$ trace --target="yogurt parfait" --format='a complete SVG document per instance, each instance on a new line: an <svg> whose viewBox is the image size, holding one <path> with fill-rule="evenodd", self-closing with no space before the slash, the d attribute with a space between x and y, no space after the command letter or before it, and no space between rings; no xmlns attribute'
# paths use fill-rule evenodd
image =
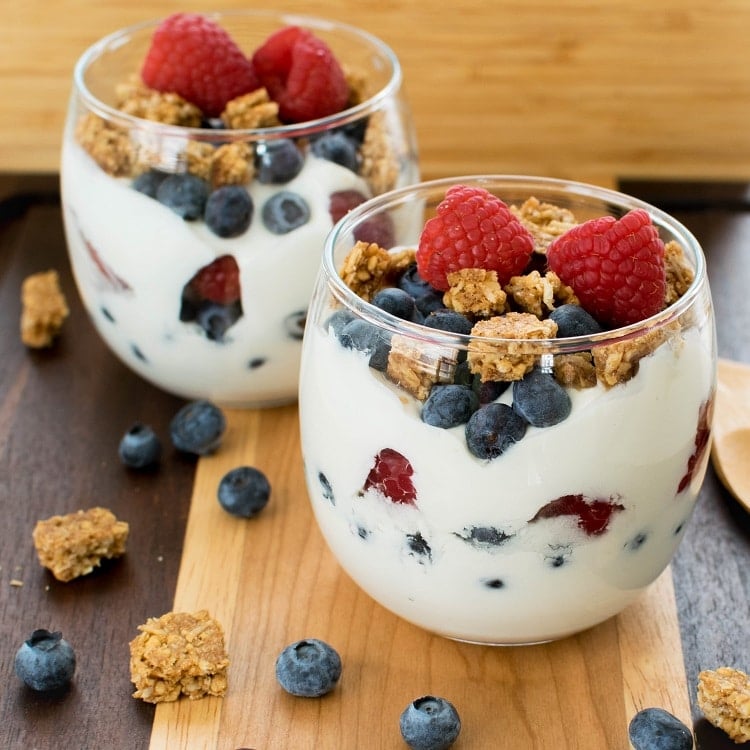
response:
<svg viewBox="0 0 750 750"><path fill-rule="evenodd" d="M206 14L181 13L116 32L88 49L77 63L62 150L61 184L66 234L72 266L81 297L100 335L125 363L153 384L184 398L209 398L225 406L263 407L292 401L297 397L300 349L307 308L326 235L341 216L367 199L419 179L413 125L401 88L401 68L392 50L366 32L331 21L259 11ZM362 228L364 239L389 244L391 227Z"/></svg>
<svg viewBox="0 0 750 750"><path fill-rule="evenodd" d="M521 644L548 641L582 631L620 612L666 568L679 544L696 502L708 462L716 359L712 306L701 247L689 231L669 215L632 197L598 187L560 180L512 176L484 176L438 180L391 192L351 211L329 235L304 335L299 401L302 445L309 496L322 534L345 571L380 604L416 625L454 639L491 644ZM358 238L358 228L381 222L398 226L393 241L383 244ZM407 213L418 222L392 222Z"/></svg>

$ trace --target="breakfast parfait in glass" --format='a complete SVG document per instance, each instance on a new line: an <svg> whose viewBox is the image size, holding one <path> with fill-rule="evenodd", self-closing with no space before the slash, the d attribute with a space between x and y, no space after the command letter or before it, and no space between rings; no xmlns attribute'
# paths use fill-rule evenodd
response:
<svg viewBox="0 0 750 750"><path fill-rule="evenodd" d="M78 61L62 153L61 184L67 242L77 284L88 313L104 340L129 367L161 388L187 398L208 398L229 406L268 406L296 399L299 359L308 303L326 235L341 215L370 197L417 180L418 169L412 121L401 90L401 70L396 56L384 43L365 32L333 21L258 11L202 14L181 13L119 31L93 45ZM369 239L388 243L390 238L373 236Z"/></svg>
<svg viewBox="0 0 750 750"><path fill-rule="evenodd" d="M560 638L586 629L621 611L665 569L676 550L697 499L708 460L716 361L714 322L703 254L693 235L669 215L634 198L604 188L558 180L510 175L439 179L377 197L348 214L329 236L305 332L299 398L302 445L309 496L323 536L345 571L376 601L412 623L453 639L493 644L535 643ZM361 226L395 226L393 241L383 244L357 238Z"/></svg>

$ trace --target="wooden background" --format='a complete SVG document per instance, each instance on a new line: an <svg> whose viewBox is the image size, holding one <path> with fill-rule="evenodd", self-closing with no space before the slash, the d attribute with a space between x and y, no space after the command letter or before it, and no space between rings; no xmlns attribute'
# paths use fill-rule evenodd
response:
<svg viewBox="0 0 750 750"><path fill-rule="evenodd" d="M597 182L598 176L750 178L750 3L745 0L525 0L465 0L440 6L419 0L319 0L249 3L245 0L54 0L0 0L0 92L0 172L57 171L60 138L73 65L79 54L100 36L134 22L179 11L282 6L292 12L322 15L364 27L389 43L402 61L407 90L416 121L424 175L429 178L469 172L507 172L585 177Z"/></svg>

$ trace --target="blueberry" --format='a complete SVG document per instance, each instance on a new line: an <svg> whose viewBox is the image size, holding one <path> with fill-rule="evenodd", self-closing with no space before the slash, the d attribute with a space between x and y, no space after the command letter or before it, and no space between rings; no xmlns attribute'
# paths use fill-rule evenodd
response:
<svg viewBox="0 0 750 750"><path fill-rule="evenodd" d="M269 231L279 235L288 233L306 224L310 218L310 210L308 205L302 197L296 193L289 191L280 191L267 200L262 209L262 216L264 224Z"/></svg>
<svg viewBox="0 0 750 750"><path fill-rule="evenodd" d="M381 309L403 320L412 320L416 311L415 302L413 297L403 290L395 287L387 287L377 292L372 299L372 304Z"/></svg>
<svg viewBox="0 0 750 750"><path fill-rule="evenodd" d="M168 173L152 169L139 175L133 181L132 186L136 191L140 192L149 197L155 199L157 194L157 191L162 182L167 178Z"/></svg>
<svg viewBox="0 0 750 750"><path fill-rule="evenodd" d="M513 534L508 534L502 530L494 527L480 526L474 526L463 530L463 534L455 534L460 538L471 545L479 549L486 549L498 547L505 543L512 538Z"/></svg>
<svg viewBox="0 0 750 750"><path fill-rule="evenodd" d="M424 321L424 325L431 328L453 333L462 334L470 334L473 326L470 320L464 315L455 311L446 309L440 309L432 312L427 315Z"/></svg>
<svg viewBox="0 0 750 750"><path fill-rule="evenodd" d="M150 426L136 423L125 433L120 442L118 450L119 457L123 464L130 468L139 469L149 467L159 463L162 448L160 439Z"/></svg>
<svg viewBox="0 0 750 750"><path fill-rule="evenodd" d="M490 380L486 381L482 381L479 375L475 375L472 383L472 387L479 399L479 404L488 404L498 399L510 386L510 382L506 381L496 381Z"/></svg>
<svg viewBox="0 0 750 750"><path fill-rule="evenodd" d="M356 318L353 313L346 309L341 308L332 313L325 324L326 330L331 330L338 339L340 335L346 325Z"/></svg>
<svg viewBox="0 0 750 750"><path fill-rule="evenodd" d="M204 331L210 340L222 342L226 333L242 316L242 308L240 300L227 304L218 303L207 300L199 304L195 313L195 320Z"/></svg>
<svg viewBox="0 0 750 750"><path fill-rule="evenodd" d="M566 304L554 309L548 317L558 325L557 338L596 334L603 330L599 323L585 310L581 306L573 304Z"/></svg>
<svg viewBox="0 0 750 750"><path fill-rule="evenodd" d="M275 666L276 677L281 686L292 695L304 697L318 697L326 694L333 689L341 676L342 664L338 654L329 644L317 639L306 639L295 642L284 648L277 658Z"/></svg>
<svg viewBox="0 0 750 750"><path fill-rule="evenodd" d="M281 184L291 181L300 173L304 164L304 157L292 139L280 139L259 145L256 155L256 175L259 181L264 184Z"/></svg>
<svg viewBox="0 0 750 750"><path fill-rule="evenodd" d="M318 480L321 486L322 493L324 498L329 501L333 505L335 505L335 496L330 482L326 476L323 472L318 472Z"/></svg>
<svg viewBox="0 0 750 750"><path fill-rule="evenodd" d="M209 193L208 182L194 175L188 174L174 174L165 178L158 187L156 194L157 200L187 221L197 220L203 216L206 203Z"/></svg>
<svg viewBox="0 0 750 750"><path fill-rule="evenodd" d="M465 431L467 446L472 454L481 459L493 459L499 456L507 449L524 437L527 425L526 421L516 413L508 405L500 403L492 403L482 407L471 416L466 426Z"/></svg>
<svg viewBox="0 0 750 750"><path fill-rule="evenodd" d="M425 292L420 295L415 297L415 303L418 310L425 316L427 316L434 311L444 309L443 298L443 293L431 288L430 291Z"/></svg>
<svg viewBox="0 0 750 750"><path fill-rule="evenodd" d="M406 268L397 281L397 286L405 291L413 297L417 298L431 291L436 291L430 284L419 275L418 269L416 263L412 263Z"/></svg>
<svg viewBox="0 0 750 750"><path fill-rule="evenodd" d="M368 362L369 366L374 369L381 372L386 372L391 348L391 335L385 331L379 331L377 336L374 338L374 342Z"/></svg>
<svg viewBox="0 0 750 750"><path fill-rule="evenodd" d="M405 536L410 555L415 555L430 561L432 560L432 549L427 541L419 531L414 534L408 534Z"/></svg>
<svg viewBox="0 0 750 750"><path fill-rule="evenodd" d="M456 365L453 375L453 383L457 385L464 385L473 387L476 377L471 371L469 362L467 360L463 360Z"/></svg>
<svg viewBox="0 0 750 750"><path fill-rule="evenodd" d="M522 380L513 382L513 409L530 424L537 427L548 427L559 423L569 416L571 409L571 402L570 397L566 390L554 379L553 375L544 372L540 369L534 368Z"/></svg>
<svg viewBox="0 0 750 750"><path fill-rule="evenodd" d="M197 400L188 403L179 410L170 423L170 433L173 444L178 450L199 455L204 455L210 453L218 447L226 427L226 421L223 413L216 405L206 400Z"/></svg>
<svg viewBox="0 0 750 750"><path fill-rule="evenodd" d="M371 352L375 349L379 336L378 328L372 324L359 318L355 318L344 325L339 334L339 340L345 348L366 352Z"/></svg>
<svg viewBox="0 0 750 750"><path fill-rule="evenodd" d="M34 631L18 650L15 657L15 673L28 686L37 691L49 691L60 690L69 684L75 671L76 659L73 648L62 636L60 632L53 632L43 629Z"/></svg>
<svg viewBox="0 0 750 750"><path fill-rule="evenodd" d="M417 699L410 703L402 713L400 719L400 729L403 739L412 750L446 750L451 747L456 740L461 730L461 723L460 718L454 706L446 699L428 695Z"/></svg>
<svg viewBox="0 0 750 750"><path fill-rule="evenodd" d="M208 228L218 236L224 238L236 237L245 233L251 224L254 207L251 197L243 187L236 185L226 185L218 188L210 194L205 204L204 219Z"/></svg>
<svg viewBox="0 0 750 750"><path fill-rule="evenodd" d="M250 518L256 515L265 507L269 500L271 489L270 484L264 473L254 467L246 466L241 466L231 470L224 475L220 481L217 494L220 505L230 514L246 518Z"/></svg>
<svg viewBox="0 0 750 750"><path fill-rule="evenodd" d="M635 750L693 750L693 738L690 729L681 721L665 710L660 708L646 708L637 712L629 724L629 738Z"/></svg>
<svg viewBox="0 0 750 750"><path fill-rule="evenodd" d="M315 139L311 145L311 150L315 156L338 164L356 173L359 168L358 150L356 141L340 131L332 131Z"/></svg>
<svg viewBox="0 0 750 750"><path fill-rule="evenodd" d="M299 340L303 338L307 315L307 310L300 310L292 313L287 316L284 321L284 325L287 333L292 339Z"/></svg>
<svg viewBox="0 0 750 750"><path fill-rule="evenodd" d="M475 392L469 386L448 384L446 385L434 385L422 407L421 416L422 421L432 426L447 429L466 423L479 406L479 400Z"/></svg>

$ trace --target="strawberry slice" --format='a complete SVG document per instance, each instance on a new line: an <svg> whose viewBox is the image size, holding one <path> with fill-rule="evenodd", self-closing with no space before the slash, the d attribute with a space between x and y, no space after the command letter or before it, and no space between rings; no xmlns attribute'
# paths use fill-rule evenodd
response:
<svg viewBox="0 0 750 750"><path fill-rule="evenodd" d="M288 26L274 33L266 41L252 56L253 69L261 85L265 87L271 98L279 104L279 118L286 123L297 123L328 116L345 109L349 95L349 88L342 68L327 44L311 32L298 26Z"/></svg>

